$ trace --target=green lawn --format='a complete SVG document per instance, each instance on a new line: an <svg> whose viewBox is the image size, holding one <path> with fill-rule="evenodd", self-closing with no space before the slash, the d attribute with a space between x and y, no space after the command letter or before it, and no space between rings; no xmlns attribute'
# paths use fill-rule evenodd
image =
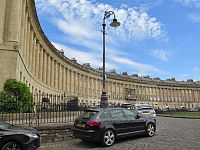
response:
<svg viewBox="0 0 200 150"><path fill-rule="evenodd" d="M200 118L200 112L166 112L162 114L176 117L187 117L196 118Z"/></svg>

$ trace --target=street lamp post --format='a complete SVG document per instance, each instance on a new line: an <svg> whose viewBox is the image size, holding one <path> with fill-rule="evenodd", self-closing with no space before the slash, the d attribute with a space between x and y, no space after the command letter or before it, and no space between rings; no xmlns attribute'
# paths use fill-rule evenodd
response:
<svg viewBox="0 0 200 150"><path fill-rule="evenodd" d="M103 32L103 88L101 96L101 100L100 105L101 108L105 108L108 107L108 98L106 93L105 82L105 36L106 34L105 29L106 25L105 20L111 16L112 15L114 15L114 17L113 22L109 25L112 27L116 27L120 26L120 22L118 22L115 16L115 14L113 11L106 11L104 14L102 28L103 26L102 34Z"/></svg>

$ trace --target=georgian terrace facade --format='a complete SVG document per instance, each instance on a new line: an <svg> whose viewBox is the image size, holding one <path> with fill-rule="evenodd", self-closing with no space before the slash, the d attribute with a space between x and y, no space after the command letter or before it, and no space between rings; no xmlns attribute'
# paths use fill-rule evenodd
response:
<svg viewBox="0 0 200 150"><path fill-rule="evenodd" d="M9 78L14 78L26 84L30 89L33 94L46 95L55 95L64 94L68 97L76 97L79 99L79 103L87 105L99 105L102 88L102 71L91 68L88 63L81 65L74 59L67 58L62 51L57 50L48 39L43 32L39 23L36 11L34 0L1 0L0 3L0 81L0 90L2 90L4 81ZM194 82L192 80L184 81L176 81L175 78L165 80L161 80L158 78L150 78L149 76L139 77L137 74L129 75L125 72L121 74L117 74L115 71L107 72L106 86L109 102L111 104L120 104L125 102L134 103L148 103L157 108L164 108L168 107L173 108L179 108L183 107L190 108L200 106L200 81Z"/></svg>

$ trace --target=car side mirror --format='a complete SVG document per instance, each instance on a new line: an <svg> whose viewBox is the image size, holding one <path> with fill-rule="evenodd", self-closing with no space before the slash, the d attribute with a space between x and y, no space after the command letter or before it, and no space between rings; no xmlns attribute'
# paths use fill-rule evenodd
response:
<svg viewBox="0 0 200 150"><path fill-rule="evenodd" d="M138 113L136 116L136 119L139 119L141 117Z"/></svg>

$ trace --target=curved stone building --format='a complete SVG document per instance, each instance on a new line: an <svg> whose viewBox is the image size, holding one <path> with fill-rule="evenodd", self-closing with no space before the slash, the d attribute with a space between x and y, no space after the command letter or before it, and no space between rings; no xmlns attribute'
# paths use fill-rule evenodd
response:
<svg viewBox="0 0 200 150"><path fill-rule="evenodd" d="M2 90L4 81L9 78L14 78L26 84L30 89L33 94L64 94L69 97L73 96L78 97L80 103L90 105L99 105L102 88L102 74L101 70L92 69L88 63L82 65L77 63L75 59L70 59L65 57L63 52L56 49L47 38L41 28L37 15L34 0L1 0L0 3L0 78L0 90ZM174 80L174 78L165 80L161 80L158 78L150 78L149 76L139 77L137 74L129 75L125 72L121 74L117 74L114 70L107 73L106 85L109 103L115 104L127 102L134 103L149 103L156 107L164 108L168 107L177 108L184 107L188 108L200 106L200 83L190 80L182 82Z"/></svg>

